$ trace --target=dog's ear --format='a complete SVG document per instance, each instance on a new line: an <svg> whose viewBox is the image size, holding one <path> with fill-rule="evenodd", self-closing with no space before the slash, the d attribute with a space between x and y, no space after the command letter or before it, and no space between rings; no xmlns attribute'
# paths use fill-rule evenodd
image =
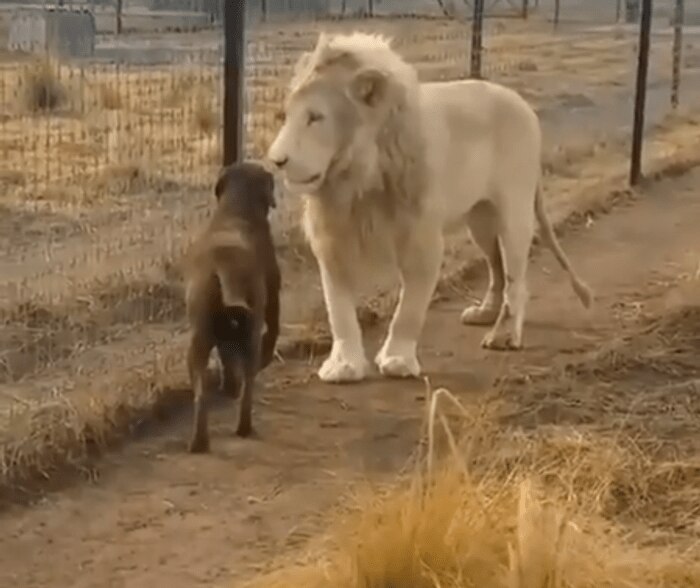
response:
<svg viewBox="0 0 700 588"><path fill-rule="evenodd" d="M219 200L227 188L228 181L230 168L229 167L225 167L221 169L215 185L214 191L217 201Z"/></svg>

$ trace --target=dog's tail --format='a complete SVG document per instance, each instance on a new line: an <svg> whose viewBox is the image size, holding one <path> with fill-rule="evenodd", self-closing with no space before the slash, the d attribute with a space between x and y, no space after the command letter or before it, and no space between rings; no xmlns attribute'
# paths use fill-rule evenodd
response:
<svg viewBox="0 0 700 588"><path fill-rule="evenodd" d="M213 316L213 331L214 335L219 342L228 346L238 355L245 355L250 352L250 342L252 337L253 323L253 314L249 308L241 306L226 306Z"/></svg>
<svg viewBox="0 0 700 588"><path fill-rule="evenodd" d="M252 339L254 317L253 312L240 290L240 277L237 273L230 270L230 263L217 263L215 271L221 289L222 303L222 309L214 315L213 332L218 341L235 344L241 346L240 352L246 352L248 342Z"/></svg>
<svg viewBox="0 0 700 588"><path fill-rule="evenodd" d="M552 252L561 266L569 275L572 287L585 308L589 308L593 301L593 292L589 286L578 276L560 245L545 210L540 186L538 185L535 197L535 210L536 216L541 227L541 236L544 243Z"/></svg>

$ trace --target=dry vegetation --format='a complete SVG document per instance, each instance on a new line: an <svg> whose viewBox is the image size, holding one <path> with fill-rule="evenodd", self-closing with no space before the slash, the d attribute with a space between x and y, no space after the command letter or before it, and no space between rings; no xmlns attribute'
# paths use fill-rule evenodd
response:
<svg viewBox="0 0 700 588"><path fill-rule="evenodd" d="M326 553L309 555L310 563L290 566L254 582L250 586L280 587L284 586L376 588L395 586L461 588L476 586L487 588L648 588L665 587L690 588L700 586L700 560L698 552L648 544L602 514L616 500L615 493L622 487L632 493L660 471L650 473L645 459L608 440L562 430L550 430L537 435L499 434L492 430L478 441L479 456L467 453L467 461L473 462L467 470L462 454L438 468L432 477L422 472L396 489L378 491L370 498L360 499L355 509L341 518L340 528L332 536ZM691 498L698 499L697 490L692 491L684 503L689 508ZM474 436L464 442L474 451ZM628 498L641 500L645 497L633 494Z"/></svg>
<svg viewBox="0 0 700 588"><path fill-rule="evenodd" d="M561 371L555 369L526 378L527 384L506 383L486 404L466 409L444 388L427 395L424 442L413 472L389 487L365 487L351 499L352 506L337 513L328 535L301 556L275 564L278 569L249 583L247 588L288 586L374 588L405 586L423 588L691 588L700 586L699 512L700 496L700 465L697 460L700 371L700 290L697 279L681 278L679 302L659 315L638 320L633 333Z"/></svg>
<svg viewBox="0 0 700 588"><path fill-rule="evenodd" d="M50 477L53 466L79 462L126 431L155 405L182 397L182 306L175 267L180 252L208 215L210 185L219 165L220 83L219 68L203 66L162 69L27 61L0 63L2 123L0 138L0 243L4 252L0 262L0 385L0 486L13 486L26 477ZM561 40L535 26L509 22L487 36L486 64L494 77L519 89L537 106L555 105L572 98L573 87L589 96L624 84L633 58L633 40L607 34ZM289 294L284 302L286 342L282 353L321 352L328 341L316 275L295 229L298 205L284 201L276 221L288 292L307 284L304 298ZM623 184L627 158L625 145L600 143L588 150L555 154L550 163L549 201L559 222L581 208L612 199ZM257 39L267 60L255 66L249 80L251 113L248 119L249 152L259 155L273 134L285 80L299 51L312 45L319 26L297 31L263 29ZM397 34L399 46L428 79L462 77L466 71L466 32L451 22L380 22L365 26ZM697 123L691 119L660 130L646 148L650 160L662 167L697 156ZM455 255L441 288L449 287L473 256L465 234L450 243ZM368 302L367 324L385 311L386 298ZM656 65L664 62L666 47L655 53Z"/></svg>

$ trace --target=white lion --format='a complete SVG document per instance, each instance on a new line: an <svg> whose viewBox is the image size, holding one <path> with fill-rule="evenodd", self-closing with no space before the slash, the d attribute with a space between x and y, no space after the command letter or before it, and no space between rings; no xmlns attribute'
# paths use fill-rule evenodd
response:
<svg viewBox="0 0 700 588"><path fill-rule="evenodd" d="M417 344L440 272L445 232L467 224L476 243L486 256L491 281L481 305L468 307L461 316L464 324L494 324L481 345L491 349L520 349L527 298L526 269L537 217L546 243L569 274L575 292L587 308L592 300L591 291L577 276L560 247L545 212L539 189L541 174L541 128L536 113L515 91L483 80L419 83L416 70L394 51L387 38L355 32L350 35L321 34L314 50L298 60L284 109L285 121L266 155L280 169L289 192L305 195L305 229L318 264L333 340L331 352L317 374L327 382L357 381L366 377L368 366L356 312L357 288L369 267L390 267L399 273L401 285L400 297L386 339L375 360L382 375L399 377L418 376Z"/></svg>

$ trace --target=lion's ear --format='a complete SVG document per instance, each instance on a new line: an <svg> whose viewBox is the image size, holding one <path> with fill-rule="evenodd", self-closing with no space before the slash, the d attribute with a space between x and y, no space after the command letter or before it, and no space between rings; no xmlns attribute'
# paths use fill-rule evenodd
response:
<svg viewBox="0 0 700 588"><path fill-rule="evenodd" d="M308 68L312 56L312 52L308 51L304 51L299 57L294 66L293 71L293 76L298 76Z"/></svg>
<svg viewBox="0 0 700 588"><path fill-rule="evenodd" d="M365 69L356 74L351 82L350 91L353 98L367 106L371 107L375 107L381 103L386 96L388 89L388 81L386 75L381 71L374 69Z"/></svg>

